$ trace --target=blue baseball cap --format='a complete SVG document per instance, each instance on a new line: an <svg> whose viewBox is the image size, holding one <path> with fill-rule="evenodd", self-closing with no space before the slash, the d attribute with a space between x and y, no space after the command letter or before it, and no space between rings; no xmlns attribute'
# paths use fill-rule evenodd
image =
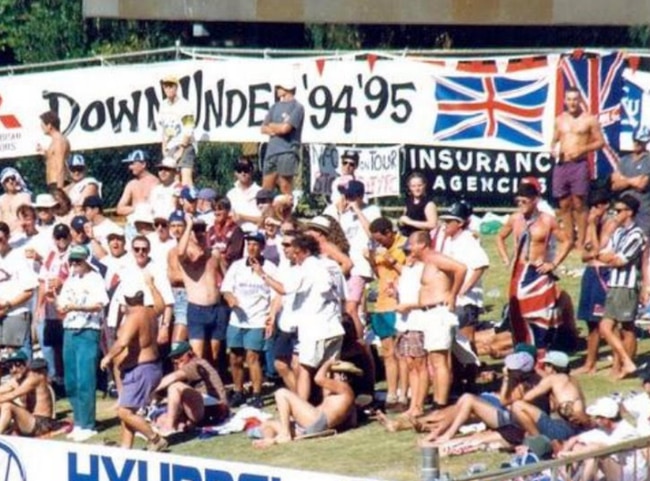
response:
<svg viewBox="0 0 650 481"><path fill-rule="evenodd" d="M85 159L83 155L76 153L78 154L73 154L69 156L67 160L67 164L69 168L76 167L85 167L86 165Z"/></svg>
<svg viewBox="0 0 650 481"><path fill-rule="evenodd" d="M353 198L363 197L365 193L365 186L362 181L355 180L351 180L343 190L342 188L342 193L345 197L349 198Z"/></svg>
<svg viewBox="0 0 650 481"><path fill-rule="evenodd" d="M142 150L138 149L131 152L126 158L121 161L124 163L128 163L139 162L146 163L148 159L148 156L144 150Z"/></svg>
<svg viewBox="0 0 650 481"><path fill-rule="evenodd" d="M186 200L192 202L196 201L198 198L198 192L196 188L192 186L187 186L183 187L180 193L180 198L184 200Z"/></svg>
<svg viewBox="0 0 650 481"><path fill-rule="evenodd" d="M170 223L175 222L181 222L185 223L185 219L184 212L181 210L174 210L169 216L168 220Z"/></svg>
<svg viewBox="0 0 650 481"><path fill-rule="evenodd" d="M78 215L73 218L70 224L71 228L76 231L80 232L84 230L84 225L88 222L89 222L87 218L86 217L82 215Z"/></svg>
<svg viewBox="0 0 650 481"><path fill-rule="evenodd" d="M265 241L266 241L264 234L258 231L253 231L255 232L249 232L244 235L244 239L247 241L252 241L260 243L262 246L265 245Z"/></svg>
<svg viewBox="0 0 650 481"><path fill-rule="evenodd" d="M198 191L197 199L201 200L205 200L212 201L216 199L217 195L214 189L210 188L203 188Z"/></svg>

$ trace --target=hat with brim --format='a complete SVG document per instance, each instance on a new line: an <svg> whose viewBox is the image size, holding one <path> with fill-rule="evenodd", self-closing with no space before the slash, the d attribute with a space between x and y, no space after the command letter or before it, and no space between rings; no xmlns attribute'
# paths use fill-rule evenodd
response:
<svg viewBox="0 0 650 481"><path fill-rule="evenodd" d="M37 195L35 201L32 205L35 209L44 208L52 208L58 204L58 203L51 194L46 193Z"/></svg>
<svg viewBox="0 0 650 481"><path fill-rule="evenodd" d="M4 359L3 358L3 362L9 362L11 363L16 362L27 363L28 359L28 357L26 353L21 350L17 350L12 353Z"/></svg>
<svg viewBox="0 0 650 481"><path fill-rule="evenodd" d="M543 363L552 365L563 369L568 367L569 363L569 359L568 355L563 352L559 351L548 351L542 360Z"/></svg>
<svg viewBox="0 0 650 481"><path fill-rule="evenodd" d="M315 230L322 233L327 235L329 233L331 226L330 220L323 216L316 216L306 223L305 226L307 230Z"/></svg>
<svg viewBox="0 0 650 481"><path fill-rule="evenodd" d="M69 256L68 257L70 261L87 261L88 257L90 256L90 252L87 246L83 245L75 245L70 248Z"/></svg>
<svg viewBox="0 0 650 481"><path fill-rule="evenodd" d="M518 352L508 355L505 359L505 365L508 370L515 370L525 372L531 372L533 369L535 364L535 360L529 353L523 352Z"/></svg>
<svg viewBox="0 0 650 481"><path fill-rule="evenodd" d="M32 360L29 366L31 370L40 370L47 369L48 365L47 361L45 359L41 358L37 358Z"/></svg>
<svg viewBox="0 0 650 481"><path fill-rule="evenodd" d="M330 368L331 372L351 374L352 375L359 376L363 375L363 370L359 368L354 364L350 362L346 361L342 361L338 360Z"/></svg>
<svg viewBox="0 0 650 481"><path fill-rule="evenodd" d="M136 208L134 212L131 215L129 220L134 224L139 223L154 224L154 219L151 210L148 208Z"/></svg>
<svg viewBox="0 0 650 481"><path fill-rule="evenodd" d="M186 341L181 341L179 342L173 343L170 351L167 357L171 359L178 357L190 351L192 346Z"/></svg>
<svg viewBox="0 0 650 481"><path fill-rule="evenodd" d="M177 85L179 84L179 80L178 76L172 74L168 74L164 76L163 76L161 80L162 85L163 84L173 84Z"/></svg>
<svg viewBox="0 0 650 481"><path fill-rule="evenodd" d="M613 419L619 416L619 404L615 400L610 397L603 397L598 399L595 403L587 407L586 414L593 417L600 417L609 419Z"/></svg>
<svg viewBox="0 0 650 481"><path fill-rule="evenodd" d="M177 169L178 165L177 166L177 162L174 158L170 157L166 157L161 160L159 164L156 165L157 168L170 169Z"/></svg>
<svg viewBox="0 0 650 481"><path fill-rule="evenodd" d="M263 246L264 246L266 241L265 237L263 233L258 231L253 231L255 232L249 232L245 233L244 238L247 241L251 241L256 242Z"/></svg>
<svg viewBox="0 0 650 481"><path fill-rule="evenodd" d="M646 128L642 128L637 131L634 135L634 141L641 143L646 143L650 142L650 130Z"/></svg>

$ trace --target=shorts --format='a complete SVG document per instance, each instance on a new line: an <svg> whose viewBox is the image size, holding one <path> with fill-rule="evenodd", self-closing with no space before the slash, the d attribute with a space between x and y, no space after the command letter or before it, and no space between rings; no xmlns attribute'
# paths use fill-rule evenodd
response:
<svg viewBox="0 0 650 481"><path fill-rule="evenodd" d="M250 351L263 351L265 342L265 328L243 328L230 325L227 328L227 347L231 349L244 349Z"/></svg>
<svg viewBox="0 0 650 481"><path fill-rule="evenodd" d="M11 347L22 347L30 333L31 321L31 317L30 313L24 313L22 314L7 316L0 319L0 345Z"/></svg>
<svg viewBox="0 0 650 481"><path fill-rule="evenodd" d="M177 161L177 167L184 169L193 169L195 164L196 156L196 151L193 145L184 148L183 152L181 156ZM172 156L176 155L173 151Z"/></svg>
<svg viewBox="0 0 650 481"><path fill-rule="evenodd" d="M275 358L291 358L296 351L297 341L297 332L285 332L278 329L276 332L275 337L274 349L273 351Z"/></svg>
<svg viewBox="0 0 650 481"><path fill-rule="evenodd" d="M555 199L561 199L571 195L587 197L589 189L589 170L586 158L568 162L562 162L557 164L553 167L552 178L552 194Z"/></svg>
<svg viewBox="0 0 650 481"><path fill-rule="evenodd" d="M440 305L429 309L423 310L423 314L420 314L424 322L422 323L424 334L424 347L427 352L438 351L446 351L451 348L455 335L458 324L458 317L445 306Z"/></svg>
<svg viewBox="0 0 650 481"><path fill-rule="evenodd" d="M598 322L602 319L607 291L607 284L611 271L609 267L603 266L586 266L582 279L581 284L580 296L577 315L578 319L588 322Z"/></svg>
<svg viewBox="0 0 650 481"><path fill-rule="evenodd" d="M395 312L375 312L370 314L370 322L372 330L380 339L384 339L394 337L397 332L395 327L396 325L396 316Z"/></svg>
<svg viewBox="0 0 650 481"><path fill-rule="evenodd" d="M121 373L122 385L122 389L119 395L118 404L121 407L137 409L147 406L150 400L151 394L159 384L162 377L162 367L159 360L140 364Z"/></svg>
<svg viewBox="0 0 650 481"><path fill-rule="evenodd" d="M569 423L565 420L560 418L552 418L544 412L542 412L537 423L537 427L541 435L547 436L551 440L555 440L564 441L577 434L577 430Z"/></svg>
<svg viewBox="0 0 650 481"><path fill-rule="evenodd" d="M457 306L455 312L455 313L458 318L459 328L472 327L476 327L479 322L479 318L480 308L475 305L467 305L463 306Z"/></svg>
<svg viewBox="0 0 650 481"><path fill-rule="evenodd" d="M187 296L187 290L182 287L173 287L172 290L174 298L173 317L174 315L174 325L182 325L187 326L188 323L187 318L188 303Z"/></svg>
<svg viewBox="0 0 650 481"><path fill-rule="evenodd" d="M608 291L606 296L605 305L604 318L612 319L618 322L631 322L635 320L637 316L639 297L639 293L637 289L633 289L621 287L611 287Z"/></svg>
<svg viewBox="0 0 650 481"><path fill-rule="evenodd" d="M337 336L326 339L316 340L301 340L299 346L299 363L308 367L317 368L326 360L334 357L338 358L340 354L343 342L343 336Z"/></svg>
<svg viewBox="0 0 650 481"><path fill-rule="evenodd" d="M402 333L399 333L397 337L396 350L398 356L402 358L410 357L417 358L425 357L427 353L424 347L424 333L421 331L406 331Z"/></svg>
<svg viewBox="0 0 650 481"><path fill-rule="evenodd" d="M513 424L509 424L496 428L495 430L509 445L514 446L522 445L525 437L525 431L521 428Z"/></svg>
<svg viewBox="0 0 650 481"><path fill-rule="evenodd" d="M204 306L198 305L188 302L187 309L187 323L189 340L198 339L206 341L211 340L223 341L226 337L226 330L228 325L229 309L224 305L219 303L209 306Z"/></svg>
<svg viewBox="0 0 650 481"><path fill-rule="evenodd" d="M291 151L276 154L268 156L264 159L263 170L263 175L272 174L277 174L281 176L293 177L297 174L299 163L299 158L297 152Z"/></svg>
<svg viewBox="0 0 650 481"><path fill-rule="evenodd" d="M26 433L30 436L37 437L42 436L51 432L59 428L59 424L57 420L50 417L42 416L38 415L34 415L35 420L34 427L30 433Z"/></svg>
<svg viewBox="0 0 650 481"><path fill-rule="evenodd" d="M320 412L319 417L313 423L308 426L304 427L296 423L296 434L301 435L312 435L320 433L326 431L328 428L328 421L326 415L322 412Z"/></svg>
<svg viewBox="0 0 650 481"><path fill-rule="evenodd" d="M365 277L355 275L350 277L347 281L347 300L355 302L360 302L363 298L363 296L367 280Z"/></svg>

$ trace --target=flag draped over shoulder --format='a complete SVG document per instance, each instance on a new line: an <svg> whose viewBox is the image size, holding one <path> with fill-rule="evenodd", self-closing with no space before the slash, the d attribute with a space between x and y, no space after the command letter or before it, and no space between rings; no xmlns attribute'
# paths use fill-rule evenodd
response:
<svg viewBox="0 0 650 481"><path fill-rule="evenodd" d="M554 112L556 61L554 57L550 56L534 64L518 62L511 60L487 62L460 62L455 65L455 70L434 75L434 95L436 103L436 114L433 129L434 143L443 145L488 148L512 150L522 149L540 151L549 150L553 130Z"/></svg>
<svg viewBox="0 0 650 481"><path fill-rule="evenodd" d="M593 54L578 52L573 55L564 57L560 60L558 81L556 113L561 113L563 109L564 95L565 88L575 87L580 91L582 109L597 117L601 126L606 142L605 147L596 152L589 155L589 160L593 178L609 174L618 164L618 153L620 149L621 102L623 94L623 73L625 65L623 52Z"/></svg>

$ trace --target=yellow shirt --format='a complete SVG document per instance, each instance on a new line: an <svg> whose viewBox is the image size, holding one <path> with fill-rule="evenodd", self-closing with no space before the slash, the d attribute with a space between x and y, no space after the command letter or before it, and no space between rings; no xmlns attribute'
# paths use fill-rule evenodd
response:
<svg viewBox="0 0 650 481"><path fill-rule="evenodd" d="M399 276L399 272L395 267L395 263L405 265L406 257L402 248L406 241L405 237L397 232L393 243L388 249L381 253L377 253L375 257L376 266L378 277L378 293L374 311L377 312L388 312L393 311L397 305L397 283Z"/></svg>

